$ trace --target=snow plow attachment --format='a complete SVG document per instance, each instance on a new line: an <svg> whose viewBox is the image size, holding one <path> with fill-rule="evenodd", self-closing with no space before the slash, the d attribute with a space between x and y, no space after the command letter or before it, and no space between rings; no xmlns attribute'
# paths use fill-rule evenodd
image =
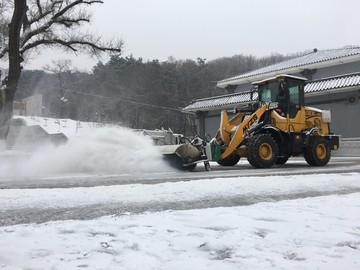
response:
<svg viewBox="0 0 360 270"><path fill-rule="evenodd" d="M210 170L210 166L209 161L211 158L211 154L210 145L199 138L196 138L190 143L175 145L167 145L159 146L160 151L163 155L165 159L172 167L183 170L193 171L196 167L198 162L204 162L206 170Z"/></svg>

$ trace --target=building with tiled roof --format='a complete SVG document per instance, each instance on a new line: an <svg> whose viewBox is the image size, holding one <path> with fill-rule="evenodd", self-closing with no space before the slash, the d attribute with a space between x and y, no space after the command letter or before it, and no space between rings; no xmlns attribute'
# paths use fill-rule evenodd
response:
<svg viewBox="0 0 360 270"><path fill-rule="evenodd" d="M205 98L196 100L182 110L186 112L196 113L198 125L198 134L203 135L207 133L213 136L219 127L221 110L229 110L235 107L240 107L257 100L257 93L252 90L252 83L267 78L282 74L286 74L304 77L308 79L305 89L306 104L312 106L322 109L331 109L332 113L332 131L346 138L360 137L360 126L358 118L360 115L360 105L359 101L360 91L360 47L354 47L326 50L315 50L304 55L229 78L221 80L217 83L217 87L225 89L231 94L214 97Z"/></svg>

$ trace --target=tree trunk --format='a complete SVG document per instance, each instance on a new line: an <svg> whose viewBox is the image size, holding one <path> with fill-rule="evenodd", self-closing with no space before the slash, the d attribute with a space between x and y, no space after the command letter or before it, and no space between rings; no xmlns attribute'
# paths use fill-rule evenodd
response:
<svg viewBox="0 0 360 270"><path fill-rule="evenodd" d="M8 76L5 82L5 88L0 95L2 96L0 106L0 139L6 139L9 132L11 120L13 109L13 102L19 79L20 78L22 58L20 54L20 37L21 29L24 20L27 7L26 0L15 0L14 2L15 4L12 19L9 25L9 50L8 54L9 58L9 65Z"/></svg>

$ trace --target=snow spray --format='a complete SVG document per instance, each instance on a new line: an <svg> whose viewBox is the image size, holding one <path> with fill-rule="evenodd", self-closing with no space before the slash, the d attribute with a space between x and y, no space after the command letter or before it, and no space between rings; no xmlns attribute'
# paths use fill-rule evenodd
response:
<svg viewBox="0 0 360 270"><path fill-rule="evenodd" d="M1 162L0 167L0 176L38 176L79 173L92 174L127 174L153 172L169 171L170 169L163 159L162 155L152 141L150 137L135 133L129 129L121 127L104 127L87 130L81 134L75 135L69 139L67 143L57 147L48 145L43 146L26 158L24 157L12 162Z"/></svg>

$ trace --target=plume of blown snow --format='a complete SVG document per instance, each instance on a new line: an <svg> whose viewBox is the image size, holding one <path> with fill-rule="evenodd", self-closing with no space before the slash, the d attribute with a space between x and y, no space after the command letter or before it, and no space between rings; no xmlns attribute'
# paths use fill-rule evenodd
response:
<svg viewBox="0 0 360 270"><path fill-rule="evenodd" d="M106 128L94 129L80 136L75 136L69 139L67 143L57 147L50 145L43 146L26 158L24 157L15 161L2 162L0 166L0 176L36 176L66 174L76 173L97 174L113 174L155 172L168 171L169 167L164 161L162 155L149 137L135 133L128 129L120 127L104 127Z"/></svg>

